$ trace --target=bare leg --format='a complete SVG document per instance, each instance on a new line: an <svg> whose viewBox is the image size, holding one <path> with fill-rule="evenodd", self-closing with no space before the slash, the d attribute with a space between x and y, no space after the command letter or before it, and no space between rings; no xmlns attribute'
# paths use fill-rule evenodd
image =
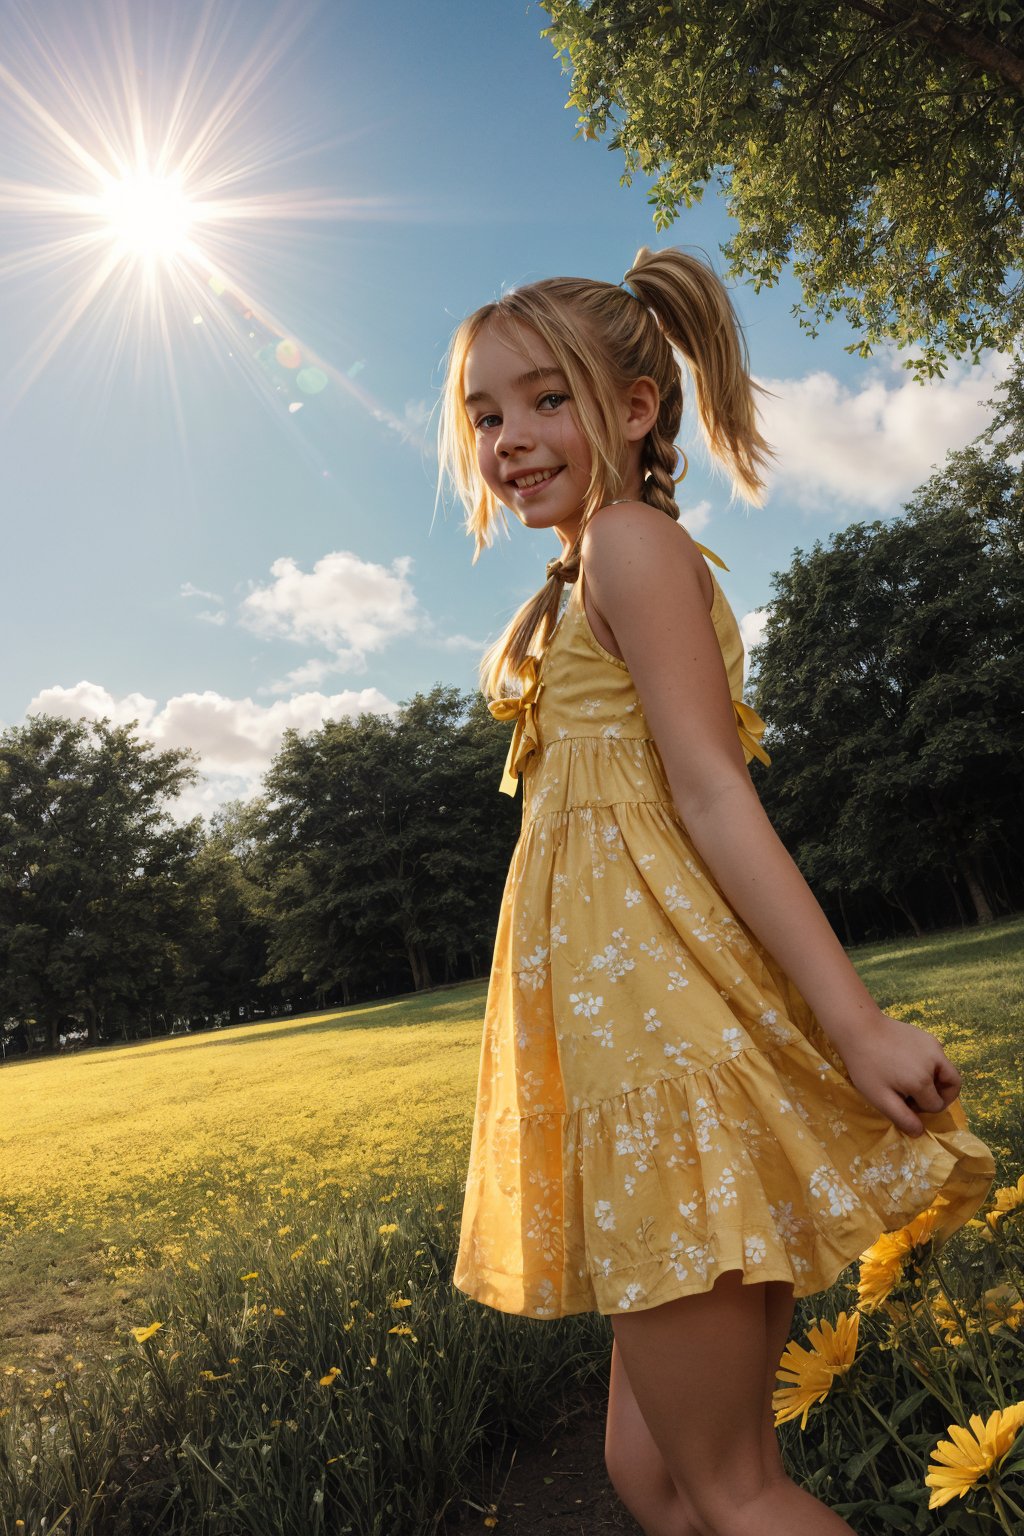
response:
<svg viewBox="0 0 1024 1536"><path fill-rule="evenodd" d="M679 1491L640 1411L616 1341L612 1350L605 1455L609 1476L623 1503L649 1536L699 1536L700 1522L685 1490ZM772 1477L786 1478L773 1421L772 1394L778 1384L775 1372L789 1336L794 1306L792 1285L772 1281L760 1287L764 1295L768 1369L766 1369L762 1426L764 1459Z"/></svg>
<svg viewBox="0 0 1024 1536"><path fill-rule="evenodd" d="M612 1315L615 1340L640 1412L691 1525L659 1525L644 1526L651 1536L683 1536L687 1529L712 1536L852 1536L851 1526L785 1475L774 1429L768 1442L769 1372L772 1378L786 1339L779 1342L781 1321L791 1322L791 1288L762 1282L743 1285L739 1270L722 1274L709 1292L682 1298L645 1311Z"/></svg>

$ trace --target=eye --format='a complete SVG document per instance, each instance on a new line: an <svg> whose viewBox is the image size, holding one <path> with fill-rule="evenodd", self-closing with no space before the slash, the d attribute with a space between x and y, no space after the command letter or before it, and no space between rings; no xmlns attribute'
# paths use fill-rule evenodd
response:
<svg viewBox="0 0 1024 1536"><path fill-rule="evenodd" d="M569 398L567 394L555 392L550 392L541 397L540 401L538 402L539 406L543 406L548 402L555 402L550 408L554 410L562 403Z"/></svg>
<svg viewBox="0 0 1024 1536"><path fill-rule="evenodd" d="M488 413L478 418L475 423L476 429L487 429L489 423L496 423L501 419L494 413Z"/></svg>

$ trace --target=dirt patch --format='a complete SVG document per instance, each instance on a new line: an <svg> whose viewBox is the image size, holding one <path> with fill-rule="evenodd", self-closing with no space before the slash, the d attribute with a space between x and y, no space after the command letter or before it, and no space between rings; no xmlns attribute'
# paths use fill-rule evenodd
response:
<svg viewBox="0 0 1024 1536"><path fill-rule="evenodd" d="M453 1536L494 1530L502 1536L644 1536L641 1529L623 1506L609 1480L602 1456L607 1396L596 1395L565 1415L541 1438L509 1441L493 1458L481 1481L482 1493L471 1499L456 1502L442 1536ZM486 1518L496 1520L496 1525L484 1526Z"/></svg>

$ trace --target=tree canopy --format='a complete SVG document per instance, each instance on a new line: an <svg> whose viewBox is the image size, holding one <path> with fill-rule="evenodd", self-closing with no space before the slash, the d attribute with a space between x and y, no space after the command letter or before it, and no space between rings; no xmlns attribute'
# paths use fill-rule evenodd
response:
<svg viewBox="0 0 1024 1536"><path fill-rule="evenodd" d="M756 289L774 284L790 260L804 299L793 308L802 326L815 335L817 322L842 313L861 337L847 349L864 355L885 338L921 351L904 364L922 377L943 372L945 360L1010 346L1024 329L1024 6L1017 0L848 0L835 6L819 0L719 0L541 0L552 21L545 31L572 76L568 105L577 109L581 132L624 152L626 182L638 170L652 177L655 224L663 230L713 182L722 186L737 229L722 247L731 276L748 276Z"/></svg>
<svg viewBox="0 0 1024 1536"><path fill-rule="evenodd" d="M985 922L993 916L989 885L1015 881L1024 821L1019 767L1024 746L1024 656L1018 643L1024 624L1024 474L1002 454L974 445L956 453L914 494L901 517L847 527L807 553L797 550L788 570L775 574L764 639L753 651L757 705L770 724L764 741L774 761L757 782L766 810L825 904L864 891L895 905L915 930L935 920L936 890L950 892L964 915Z"/></svg>

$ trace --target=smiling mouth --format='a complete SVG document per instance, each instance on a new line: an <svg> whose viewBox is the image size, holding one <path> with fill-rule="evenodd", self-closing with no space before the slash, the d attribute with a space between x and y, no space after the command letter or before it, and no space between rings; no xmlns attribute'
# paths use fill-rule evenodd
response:
<svg viewBox="0 0 1024 1536"><path fill-rule="evenodd" d="M523 477L511 479L511 483L516 489L521 491L531 489L548 481L561 472L561 466L555 469L541 471Z"/></svg>

